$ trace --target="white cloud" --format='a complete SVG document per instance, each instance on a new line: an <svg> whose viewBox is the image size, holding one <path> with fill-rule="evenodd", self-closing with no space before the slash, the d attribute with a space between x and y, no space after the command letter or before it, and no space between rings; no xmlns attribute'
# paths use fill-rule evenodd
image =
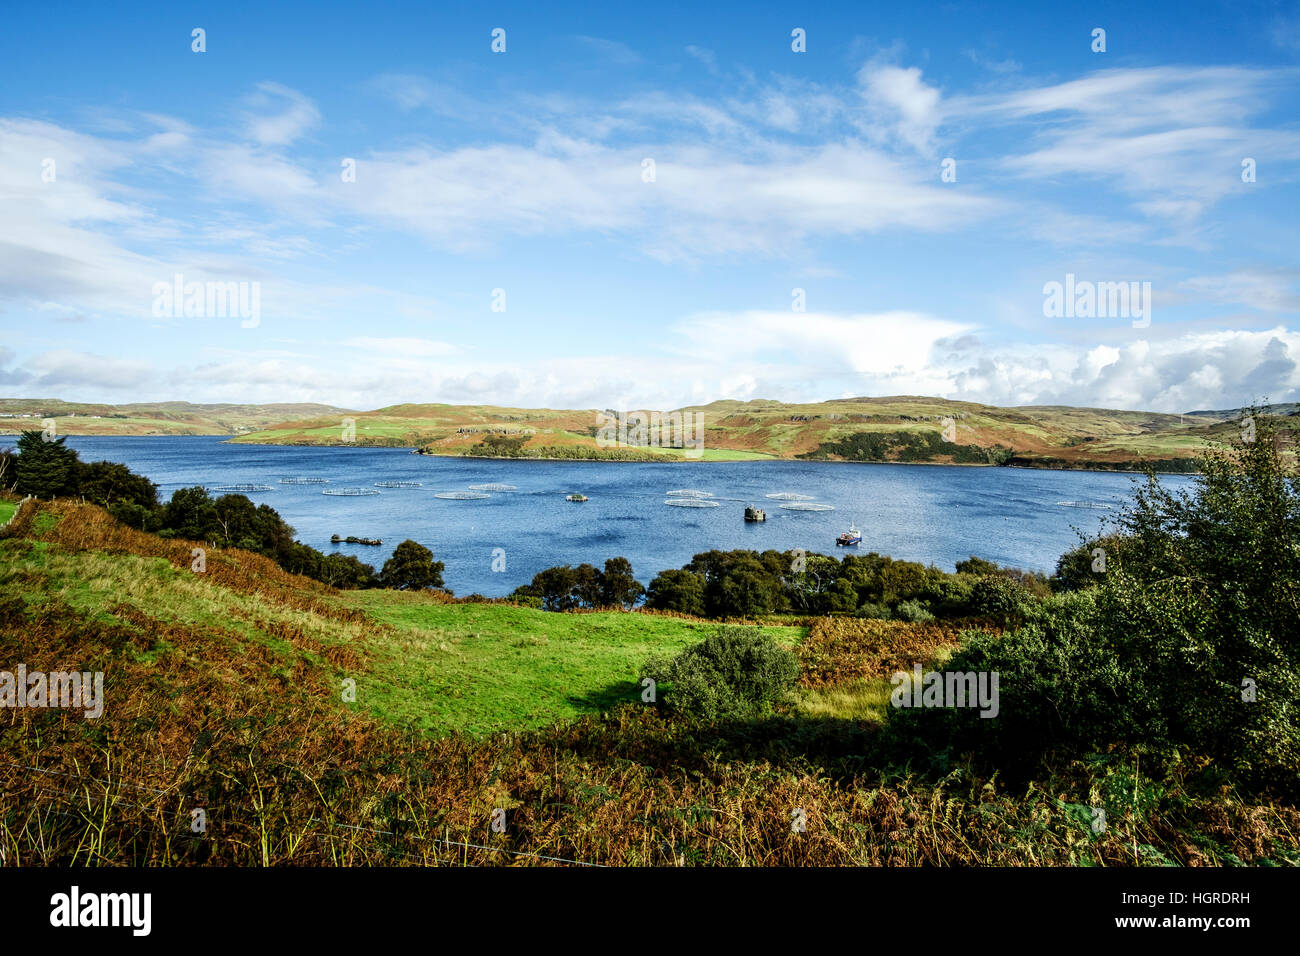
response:
<svg viewBox="0 0 1300 956"><path fill-rule="evenodd" d="M1288 330L1194 332L1162 339L1134 338L1120 345L985 345L962 333L963 325L916 313L848 314L709 313L680 321L662 340L673 348L566 358L470 359L425 343L423 354L401 353L401 343L363 340L316 355L258 350L224 356L189 367L158 367L103 355L57 351L43 353L0 374L26 395L46 395L56 386L64 399L99 400L129 393L133 400L175 399L242 402L315 401L358 409L406 402L487 403L520 407L583 408L669 408L721 398L821 401L834 396L921 394L999 405L1059 404L1172 412L1234 407L1265 398L1275 402L1300 400L1300 333ZM657 374L643 374L651 361Z"/></svg>
<svg viewBox="0 0 1300 956"><path fill-rule="evenodd" d="M938 89L925 83L920 69L915 67L904 68L872 61L859 71L858 77L862 92L872 123L884 124L902 141L920 153L929 154L933 152L933 140L942 116L940 105L941 95Z"/></svg>
<svg viewBox="0 0 1300 956"><path fill-rule="evenodd" d="M1297 71L1220 67L1155 67L1105 70L1059 84L954 98L943 104L946 125L1024 127L1027 138L1023 152L1008 151L997 165L1014 176L1037 180L1085 177L1107 180L1133 198L1135 207L1148 215L1165 218L1180 227L1198 218L1208 206L1245 187L1240 178L1242 158L1268 156L1273 163L1300 158L1300 134L1286 129L1255 129L1249 121L1269 110L1279 94L1296 83Z"/></svg>
<svg viewBox="0 0 1300 956"><path fill-rule="evenodd" d="M288 145L319 125L321 117L318 109L309 98L294 90L277 83L265 82L258 84L256 92L246 99L250 110L245 113L246 130L249 137L262 146L281 146Z"/></svg>

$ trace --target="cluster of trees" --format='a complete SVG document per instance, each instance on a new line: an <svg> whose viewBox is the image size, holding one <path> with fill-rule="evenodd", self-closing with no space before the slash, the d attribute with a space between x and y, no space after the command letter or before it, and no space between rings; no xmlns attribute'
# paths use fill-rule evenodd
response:
<svg viewBox="0 0 1300 956"><path fill-rule="evenodd" d="M589 564L553 567L537 574L530 584L514 590L511 599L550 611L606 607L632 608L643 598L647 608L714 618L751 618L775 613L852 614L862 617L925 621L940 617L986 616L1002 622L1020 618L1025 607L1051 593L1046 576L1008 568L974 557L958 563L955 575L916 562L900 561L875 553L845 555L842 559L787 551L713 550L697 554L685 567L659 572L645 589L635 579L630 563L622 556L607 561L603 572Z"/></svg>
<svg viewBox="0 0 1300 956"><path fill-rule="evenodd" d="M1272 424L1257 413L1258 435L1201 459L1201 471L1190 491L1170 492L1151 476L1116 522L1116 534L1086 544L1062 557L1053 582L1063 592L1027 610L1023 625L1005 634L979 636L948 661L947 670L999 672L1001 710L997 720L982 720L961 708L895 711L890 720L913 756L920 745L941 762L950 754L968 752L1006 769L1035 760L1051 750L1092 752L1116 742L1140 744L1169 755L1185 749L1215 759L1215 774L1228 774L1239 783L1300 795L1300 516L1300 481L1274 445ZM1099 571L1098 549L1105 553L1104 571Z"/></svg>
<svg viewBox="0 0 1300 956"><path fill-rule="evenodd" d="M1001 619L1019 614L1020 606L1048 594L1046 577L1000 566L974 557L958 564L955 575L915 562L896 560L876 553L844 555L840 560L824 555L771 551L713 551L697 554L683 569L662 571L647 587L646 606L709 617L752 617L781 612L854 614L864 617L925 621L934 617L993 616Z"/></svg>
<svg viewBox="0 0 1300 956"><path fill-rule="evenodd" d="M582 445L525 447L529 436L502 434L489 434L465 451L466 456L504 458L531 458L577 460L648 461L663 461L663 456L656 453L630 447L604 448Z"/></svg>
<svg viewBox="0 0 1300 956"><path fill-rule="evenodd" d="M644 588L635 578L632 566L626 558L616 557L605 562L603 571L586 562L574 567L567 565L549 568L535 575L531 583L515 589L510 598L521 603L551 611L599 608L620 608L629 609L637 604L644 592Z"/></svg>
<svg viewBox="0 0 1300 956"><path fill-rule="evenodd" d="M401 543L379 573L353 556L335 553L325 554L294 539L294 531L271 506L255 504L242 494L227 494L214 498L203 486L178 489L165 504L159 502L157 485L119 463L81 461L76 451L66 446L64 437L47 439L38 431L24 431L18 439L16 452L0 452L0 478L18 493L42 498L77 497L106 508L116 519L136 529L168 537L207 542L217 547L239 548L269 557L284 569L341 588L443 588L442 565L428 549L411 540Z"/></svg>
<svg viewBox="0 0 1300 956"><path fill-rule="evenodd" d="M930 461L940 456L947 456L955 463L1004 464L1012 458L1014 450L998 446L987 448L976 445L961 445L944 440L941 434L927 431L859 432L840 439L820 443L817 449L797 457L808 459L824 459L832 456L854 461L881 462L890 461L909 462Z"/></svg>
<svg viewBox="0 0 1300 956"><path fill-rule="evenodd" d="M156 506L158 488L146 478L133 473L123 465L107 462L82 463L74 450L66 447L64 437L46 439L40 431L29 430L21 433L15 449L7 449L0 453L0 482L21 494L44 498L84 495L89 500L112 500Z"/></svg>

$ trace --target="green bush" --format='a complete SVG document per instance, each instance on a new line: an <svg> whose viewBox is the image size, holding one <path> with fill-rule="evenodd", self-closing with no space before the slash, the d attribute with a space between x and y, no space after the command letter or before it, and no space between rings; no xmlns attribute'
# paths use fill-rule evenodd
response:
<svg viewBox="0 0 1300 956"><path fill-rule="evenodd" d="M917 600L906 600L898 603L893 612L893 618L899 620L912 623L925 623L933 621L935 617L924 602Z"/></svg>
<svg viewBox="0 0 1300 956"><path fill-rule="evenodd" d="M442 575L445 563L434 560L434 554L427 548L408 538L397 546L392 556L384 564L380 575L385 588L408 590L440 589L444 587ZM338 557L330 554L329 558Z"/></svg>
<svg viewBox="0 0 1300 956"><path fill-rule="evenodd" d="M696 615L703 615L705 610L704 597L704 579L702 575L679 569L670 569L662 572L654 577L647 590L646 606L653 609Z"/></svg>
<svg viewBox="0 0 1300 956"><path fill-rule="evenodd" d="M971 589L970 608L976 615L990 618L1000 624L1006 625L1020 622L1033 599L1032 595L1019 583L999 574L980 577Z"/></svg>
<svg viewBox="0 0 1300 956"><path fill-rule="evenodd" d="M943 576L935 581L927 591L925 599L937 616L946 617L962 617L971 615L971 598L976 577L966 572Z"/></svg>
<svg viewBox="0 0 1300 956"><path fill-rule="evenodd" d="M42 431L27 430L22 432L17 442L18 456L15 466L16 490L20 495L30 495L40 498L49 498L73 494L76 489L75 474L78 463L77 452L65 446L66 436L47 439Z"/></svg>
<svg viewBox="0 0 1300 956"><path fill-rule="evenodd" d="M921 742L934 756L967 751L1004 768L1019 760L1035 760L1054 748L1093 753L1118 743L1145 745L1167 754L1183 748L1211 758L1240 785L1300 794L1300 504L1300 484L1275 447L1272 424L1256 410L1257 439L1205 457L1191 491L1172 492L1151 477L1117 521L1120 543L1095 587L1017 606L1012 581L986 576L975 587L984 612L1017 613L1024 623L1003 637L977 637L952 658L946 669L997 671L1000 675L1000 714L993 720L954 710L896 711L890 726L914 745Z"/></svg>
<svg viewBox="0 0 1300 956"><path fill-rule="evenodd" d="M864 619L885 620L890 618L891 614L888 606L883 603L875 602L866 602L859 607L853 616Z"/></svg>
<svg viewBox="0 0 1300 956"><path fill-rule="evenodd" d="M699 644L686 649L671 659L652 658L642 672L656 682L660 699L667 710L686 717L707 720L749 720L770 714L773 706L787 698L799 676L799 666L795 655L779 646L774 639L755 629L736 626L723 626Z"/></svg>

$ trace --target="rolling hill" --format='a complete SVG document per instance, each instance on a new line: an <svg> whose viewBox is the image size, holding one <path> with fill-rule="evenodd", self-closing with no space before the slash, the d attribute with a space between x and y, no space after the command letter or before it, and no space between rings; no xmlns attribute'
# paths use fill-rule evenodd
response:
<svg viewBox="0 0 1300 956"><path fill-rule="evenodd" d="M54 419L56 435L234 435L266 428L292 417L347 414L346 410L316 403L282 403L262 405L220 404L193 404L186 402L141 403L117 405L94 403L72 403L54 399L0 399L0 434L14 434L27 429L41 430L45 419Z"/></svg>
<svg viewBox="0 0 1300 956"><path fill-rule="evenodd" d="M1246 410L1199 411L1182 414L1059 406L1003 407L917 396L847 398L801 405L764 400L725 400L678 409L690 421L702 421L702 460L738 460L767 458L1011 465L1048 468L1137 469L1148 463L1163 471L1192 471L1195 457L1211 443L1227 440L1240 431ZM0 416L26 416L0 420L16 430L39 427L41 417L53 417L61 434L225 434L235 442L282 445L375 445L416 448L422 454L665 461L691 458L685 448L610 444L599 440L600 410L527 409L480 405L400 404L366 412L319 405L77 405L53 401L0 399ZM1295 404L1266 407L1291 432L1300 424L1300 409Z"/></svg>
<svg viewBox="0 0 1300 956"><path fill-rule="evenodd" d="M704 460L771 458L989 463L1034 467L1130 469L1149 461L1164 470L1186 470L1208 442L1227 439L1239 426L1240 411L1202 412L1192 416L1135 411L1048 406L1002 407L915 396L853 398L806 404L726 400L680 409L681 413L702 415ZM434 404L393 406L354 415L356 443L414 446L423 453L444 455L493 454L483 441L489 434L510 457L606 457L617 451L622 457L655 460L686 458L683 448L601 448L597 440L598 410L525 409ZM285 422L238 438L239 442L278 444L340 444L341 419L318 416ZM844 440L865 434L883 436L868 458L843 445ZM1292 407L1277 408L1291 420L1298 419Z"/></svg>

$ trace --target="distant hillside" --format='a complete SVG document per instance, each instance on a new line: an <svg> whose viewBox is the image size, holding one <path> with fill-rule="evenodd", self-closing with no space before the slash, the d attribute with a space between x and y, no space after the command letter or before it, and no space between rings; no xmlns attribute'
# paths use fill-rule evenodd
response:
<svg viewBox="0 0 1300 956"><path fill-rule="evenodd" d="M1183 416L1148 412L1047 406L1009 408L915 396L842 399L809 404L725 400L678 410L703 415L703 459L795 458L1021 465L1031 467L1134 469L1149 461L1162 470L1188 470L1208 440L1228 438L1236 426L1224 415ZM425 454L525 457L621 457L657 460L685 458L682 448L602 448L597 441L598 410L531 409L424 404L394 406L354 415L355 443L416 447ZM318 417L287 422L236 439L242 442L281 444L341 444L342 426L340 418Z"/></svg>
<svg viewBox="0 0 1300 956"><path fill-rule="evenodd" d="M1026 467L1134 470L1148 463L1163 471L1191 471L1196 456L1212 442L1228 441L1240 433L1242 410L1200 411L1186 415L1063 406L1002 407L917 396L895 396L794 404L765 400L725 400L676 410L702 424L702 460L737 460L762 458L1014 465ZM235 442L284 445L358 445L410 447L432 455L678 461L690 457L684 448L598 442L600 411L514 408L476 405L402 404L369 411L353 411L321 405L192 405L187 403L111 406L32 400L0 400L0 415L25 414L26 419L0 419L12 429L37 428L42 417L55 417L60 434L226 434ZM1286 429L1300 429L1300 405L1268 406Z"/></svg>
<svg viewBox="0 0 1300 956"><path fill-rule="evenodd" d="M88 403L71 403L54 399L0 399L0 434L13 434L30 429L42 430L44 419L54 419L56 435L235 435L265 428L290 418L347 414L346 410L316 403L282 403L262 405L218 404L194 404L183 402L140 403L119 405Z"/></svg>
<svg viewBox="0 0 1300 956"><path fill-rule="evenodd" d="M1232 419L1239 420L1251 410L1244 408L1237 408L1225 410L1198 410L1184 413L1189 416L1207 417L1214 418L1222 421ZM1262 411L1273 416L1293 416L1300 412L1300 403L1279 403L1260 406Z"/></svg>

